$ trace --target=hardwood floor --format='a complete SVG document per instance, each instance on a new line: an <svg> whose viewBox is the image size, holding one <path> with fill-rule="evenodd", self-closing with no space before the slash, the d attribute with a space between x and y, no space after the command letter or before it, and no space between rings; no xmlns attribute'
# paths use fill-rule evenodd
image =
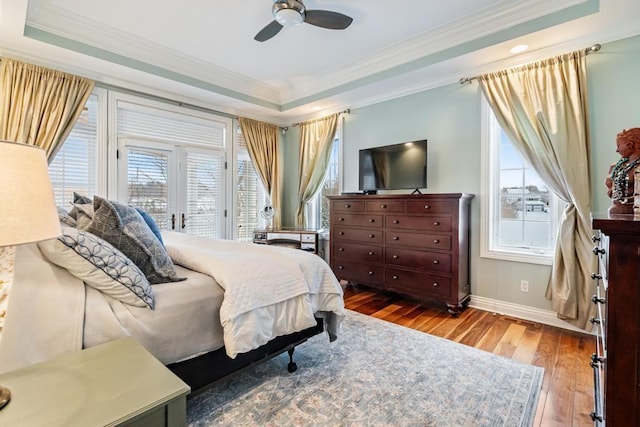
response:
<svg viewBox="0 0 640 427"><path fill-rule="evenodd" d="M594 426L589 414L593 411L593 371L589 365L591 354L595 352L596 340L594 336L469 308L456 318L449 315L444 306L422 303L387 293L383 293L361 286L345 285L345 308L490 352L524 363L544 367L545 373L534 425L543 427L566 426Z"/></svg>

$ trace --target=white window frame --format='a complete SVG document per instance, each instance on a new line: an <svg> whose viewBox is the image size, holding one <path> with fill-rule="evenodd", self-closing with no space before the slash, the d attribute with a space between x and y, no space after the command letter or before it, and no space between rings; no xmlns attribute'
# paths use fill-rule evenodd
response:
<svg viewBox="0 0 640 427"><path fill-rule="evenodd" d="M555 214L550 217L550 250L542 252L523 248L519 249L510 247L500 246L494 242L495 228L499 222L500 191L498 187L499 177L499 164L500 128L486 99L482 95L481 108L481 189L482 193L481 202L481 240L480 257L489 258L518 262L546 265L551 265L553 260L558 227L566 204L551 192L550 201L550 211Z"/></svg>

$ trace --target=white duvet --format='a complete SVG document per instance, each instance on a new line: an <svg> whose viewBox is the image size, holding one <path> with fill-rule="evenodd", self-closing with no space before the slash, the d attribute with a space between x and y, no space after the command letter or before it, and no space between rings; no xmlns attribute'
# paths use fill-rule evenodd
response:
<svg viewBox="0 0 640 427"><path fill-rule="evenodd" d="M300 250L233 241L204 238L173 232L164 232L163 237L167 250L174 263L213 277L224 290L224 298L220 311L220 320L223 328L225 348L229 357L252 350L278 336L300 331L316 324L315 315L324 316L327 322L330 339L335 339L341 321L344 316L344 307L342 289L330 268L320 257Z"/></svg>

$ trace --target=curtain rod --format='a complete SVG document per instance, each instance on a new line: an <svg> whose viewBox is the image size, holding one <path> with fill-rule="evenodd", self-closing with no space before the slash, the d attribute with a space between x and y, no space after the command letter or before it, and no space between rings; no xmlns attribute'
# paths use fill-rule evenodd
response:
<svg viewBox="0 0 640 427"><path fill-rule="evenodd" d="M588 54L597 52L601 49L601 45L599 44L595 44L583 50L587 56ZM479 76L476 76L472 77L466 77L462 78L459 80L459 84L465 84L470 83L474 80L478 79Z"/></svg>
<svg viewBox="0 0 640 427"><path fill-rule="evenodd" d="M350 109L346 109L338 113L338 115L346 114L350 114ZM296 127L300 125L301 123L305 123L304 122L300 122L298 123L294 123L290 126L295 127Z"/></svg>

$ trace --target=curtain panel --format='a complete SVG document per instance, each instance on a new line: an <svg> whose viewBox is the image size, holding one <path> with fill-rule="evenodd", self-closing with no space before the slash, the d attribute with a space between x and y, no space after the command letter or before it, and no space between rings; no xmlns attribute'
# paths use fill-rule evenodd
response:
<svg viewBox="0 0 640 427"><path fill-rule="evenodd" d="M296 226L302 228L306 227L305 208L306 204L315 196L323 182L327 169L336 132L339 114L334 114L320 119L300 123L300 131L301 137L299 166L298 205L296 215Z"/></svg>
<svg viewBox="0 0 640 427"><path fill-rule="evenodd" d="M278 147L278 126L246 118L240 117L238 118L250 157L259 176L270 198L270 200L276 214L273 219L273 227L277 229L281 227L281 207L282 203L281 198L282 186L280 161Z"/></svg>
<svg viewBox="0 0 640 427"><path fill-rule="evenodd" d="M559 226L551 275L546 295L560 318L582 329L590 330L592 325L589 321L595 306L589 301L596 287L590 276L596 269L596 259L592 252L590 217L591 205L589 145L585 51L577 51L565 55L506 70L479 76L481 88L501 126L521 154L556 195L568 204Z"/></svg>
<svg viewBox="0 0 640 427"><path fill-rule="evenodd" d="M94 81L85 78L21 62L8 58L2 58L0 66L0 139L34 145L44 149L50 163L59 148L71 131L81 113L94 87Z"/></svg>

